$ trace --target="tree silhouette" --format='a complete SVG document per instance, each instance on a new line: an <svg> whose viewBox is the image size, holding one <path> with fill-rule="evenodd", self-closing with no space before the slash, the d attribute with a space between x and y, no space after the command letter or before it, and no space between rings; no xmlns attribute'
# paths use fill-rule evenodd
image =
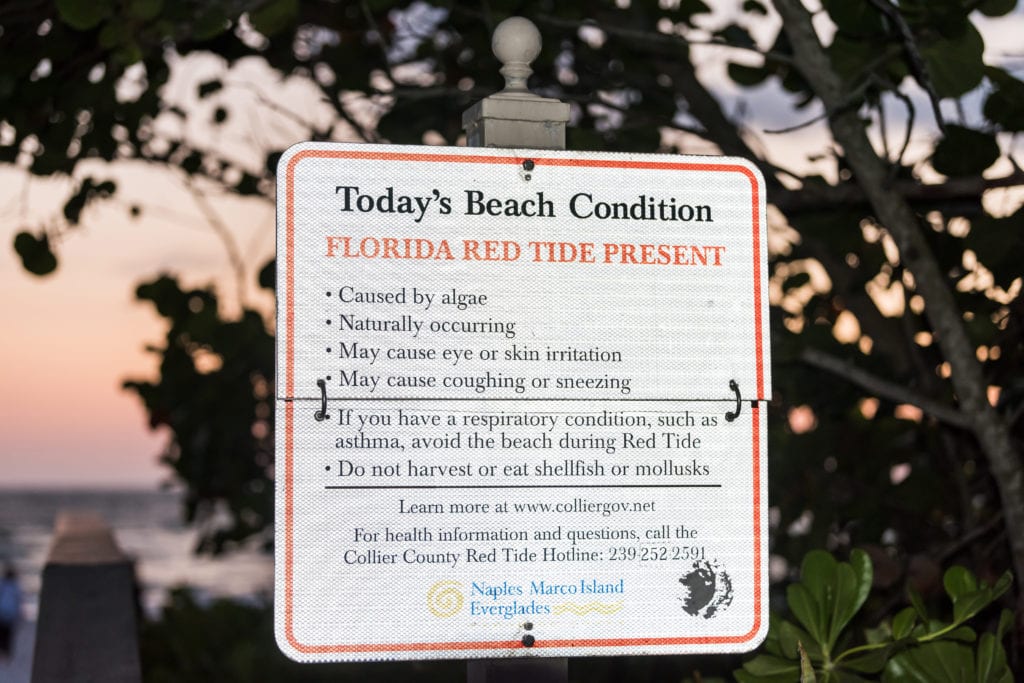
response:
<svg viewBox="0 0 1024 683"><path fill-rule="evenodd" d="M770 407L770 504L775 510L773 552L795 567L808 549L865 547L876 563L876 585L894 592L908 580L927 595L938 588L941 568L957 560L991 580L1008 568L1024 578L1024 465L1022 461L1024 212L1014 191L1024 183L1013 149L1024 124L1024 84L1001 56L987 53L979 24L1016 11L1014 0L824 0L814 13L798 0L746 0L732 13L700 0L412 2L301 0L15 0L0 7L0 160L35 175L63 174L77 181L58 222L24 228L13 243L27 270L43 276L58 267L54 244L74 231L91 204L117 195L114 183L82 174L82 160L135 161L179 169L190 178L233 193L271 198L276 160L288 143L302 138L455 144L463 109L500 88L499 66L489 50L491 29L515 13L535 20L545 40L531 83L535 91L573 104L569 149L720 153L752 159L764 172L772 214L771 272L775 399ZM204 525L220 507L230 512L228 525L206 526L201 549L219 551L253 536L267 543L272 517L272 337L267 316L247 309L238 320L222 317L212 290L183 291L174 279L162 277L137 290L170 322L157 382L130 382L156 424L171 428L164 460L188 490L188 517ZM164 87L183 55L216 55L221 75L198 84L194 99L183 105ZM245 154L195 135L189 126L226 127L255 109L270 121ZM263 84L236 75L246 60L258 60L272 76ZM302 110L281 94L292 85L312 94ZM196 362L202 355L218 359L213 370ZM273 282L271 265L259 275L265 287ZM717 54L729 62L723 70L708 64ZM766 119L785 123L765 131Z"/></svg>

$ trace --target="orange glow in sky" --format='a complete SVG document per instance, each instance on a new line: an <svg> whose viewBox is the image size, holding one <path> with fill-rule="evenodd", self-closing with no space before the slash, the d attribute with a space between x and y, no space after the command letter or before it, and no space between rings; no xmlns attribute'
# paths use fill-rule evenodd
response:
<svg viewBox="0 0 1024 683"><path fill-rule="evenodd" d="M177 274L189 287L214 283L226 304L238 301L225 250L173 174L123 166L96 170L98 177L112 176L119 182L119 202L88 209L82 223L58 246L59 268L43 279L26 273L12 247L14 234L24 229L34 230L62 207L67 187L34 177L29 183L28 202L21 201L26 176L8 168L0 170L0 280L3 332L0 336L0 487L152 487L168 479L169 471L157 463L168 436L150 430L139 398L121 388L123 380L155 378L158 357L143 350L146 344L161 345L166 326L150 305L134 301L135 286L162 273ZM255 273L273 253L273 207L268 201L230 199L214 203L235 232L248 262L249 303L271 311L272 301L255 287ZM124 203L140 200L144 208L140 219L130 220ZM174 221L161 212L173 206Z"/></svg>

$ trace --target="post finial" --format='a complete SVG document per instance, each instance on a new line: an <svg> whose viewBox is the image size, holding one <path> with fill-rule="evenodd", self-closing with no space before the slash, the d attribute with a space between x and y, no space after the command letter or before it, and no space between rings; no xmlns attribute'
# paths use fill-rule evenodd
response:
<svg viewBox="0 0 1024 683"><path fill-rule="evenodd" d="M492 51L502 65L500 72L505 78L504 89L477 102L463 113L462 122L467 134L467 146L481 147L551 149L565 150L565 129L570 116L570 105L554 98L543 97L529 91L527 81L533 71L530 65L541 52L541 35L534 23L522 17L512 17L503 21L495 28L492 38Z"/></svg>
<svg viewBox="0 0 1024 683"><path fill-rule="evenodd" d="M527 80L533 71L529 64L539 55L541 48L541 35L536 26L528 19L521 17L510 17L499 24L494 31L492 39L492 50L494 54L503 65L499 72L505 77L505 93L528 93Z"/></svg>

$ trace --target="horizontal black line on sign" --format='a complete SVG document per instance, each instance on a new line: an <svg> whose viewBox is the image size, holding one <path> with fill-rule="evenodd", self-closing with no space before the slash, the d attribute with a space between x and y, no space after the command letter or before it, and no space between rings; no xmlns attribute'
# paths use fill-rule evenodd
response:
<svg viewBox="0 0 1024 683"><path fill-rule="evenodd" d="M399 485L395 486L377 485L360 486L356 485L327 485L324 489L341 490L388 490L429 489L551 489L576 488L599 489L632 489L641 488L645 489L668 488L721 488L722 484L635 484L631 485L615 484L604 485L600 484L558 484L556 485Z"/></svg>
<svg viewBox="0 0 1024 683"><path fill-rule="evenodd" d="M632 402L724 402L735 403L736 397L720 398L468 398L432 397L328 397L327 402L358 402L362 401L373 402L524 402L611 402L627 403ZM318 402L322 401L322 397L277 397L279 401L287 402L314 401ZM768 399L743 399L744 402L756 403L761 402L766 403Z"/></svg>

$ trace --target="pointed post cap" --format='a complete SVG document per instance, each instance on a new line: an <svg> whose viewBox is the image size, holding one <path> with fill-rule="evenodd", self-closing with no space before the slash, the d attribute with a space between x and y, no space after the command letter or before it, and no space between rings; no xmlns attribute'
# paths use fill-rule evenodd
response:
<svg viewBox="0 0 1024 683"><path fill-rule="evenodd" d="M541 34L532 21L522 17L509 17L497 26L492 37L492 50L494 54L503 65L499 72L505 77L505 87L503 92L528 92L527 80L532 73L531 64L541 52Z"/></svg>

